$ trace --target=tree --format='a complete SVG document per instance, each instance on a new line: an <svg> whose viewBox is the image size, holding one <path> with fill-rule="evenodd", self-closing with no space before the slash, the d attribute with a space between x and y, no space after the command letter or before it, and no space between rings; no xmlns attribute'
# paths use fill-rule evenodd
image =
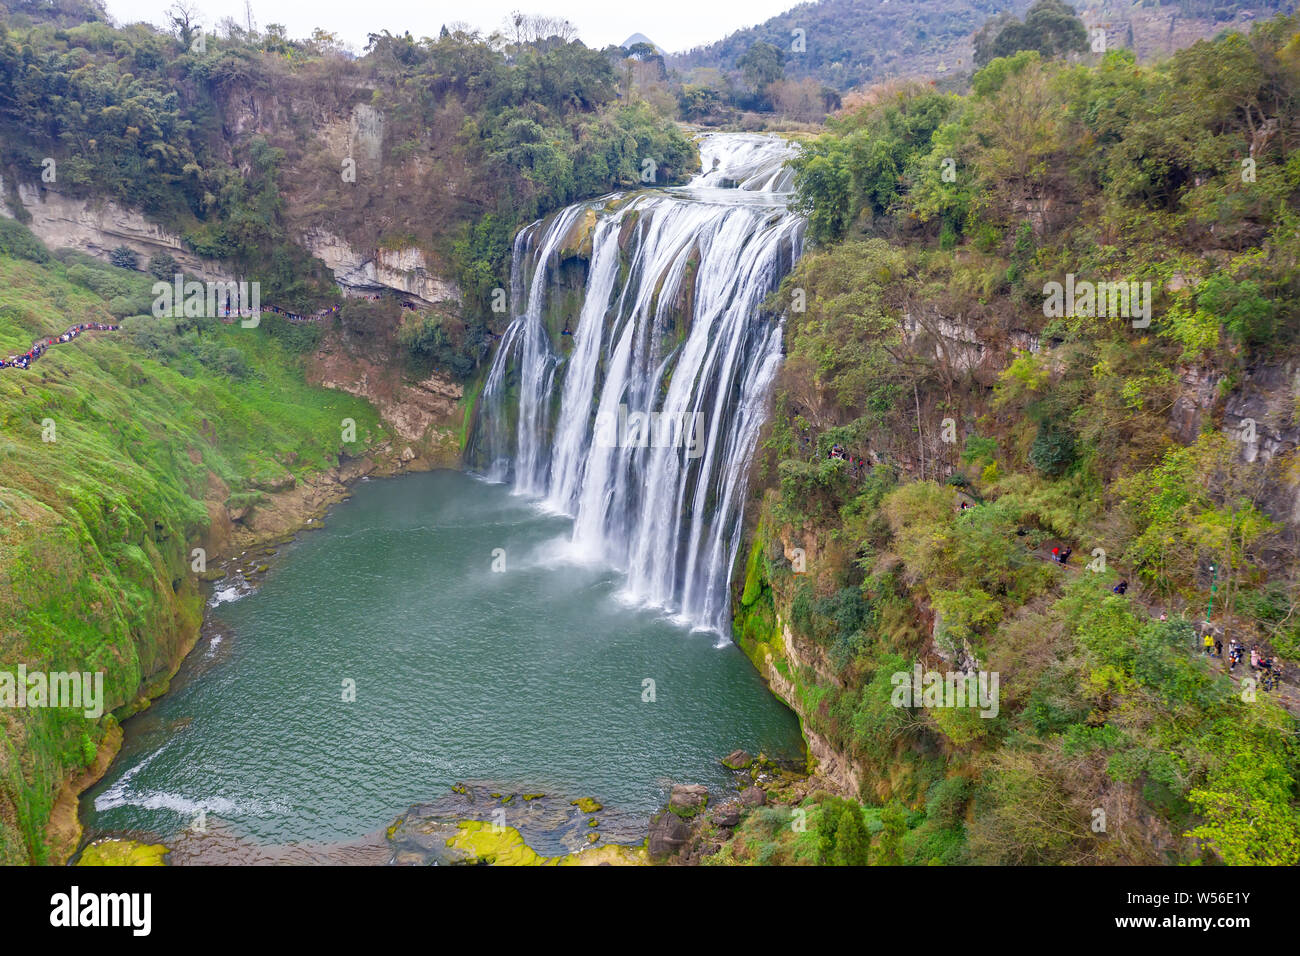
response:
<svg viewBox="0 0 1300 956"><path fill-rule="evenodd" d="M906 821L907 817L905 809L898 801L894 801L885 807L881 814L882 830L880 834L876 865L902 865L901 840L907 829Z"/></svg>
<svg viewBox="0 0 1300 956"><path fill-rule="evenodd" d="M1046 59L1074 52L1083 52L1088 49L1087 30L1073 8L1061 0L1038 0L1030 7L1023 22L1003 13L988 21L975 37L975 59L978 66L985 66L995 58L1013 55L1022 50L1036 50Z"/></svg>
<svg viewBox="0 0 1300 956"><path fill-rule="evenodd" d="M167 17L183 47L188 50L201 27L200 12L197 6L189 0L177 0L166 12Z"/></svg>
<svg viewBox="0 0 1300 956"><path fill-rule="evenodd" d="M122 246L118 246L110 252L110 261L114 266L125 269L136 270L138 267L138 257L136 253L128 247Z"/></svg>
<svg viewBox="0 0 1300 956"><path fill-rule="evenodd" d="M783 78L784 74L784 55L782 51L771 44L761 41L753 44L737 62L746 81L757 91L761 93L771 84Z"/></svg>
<svg viewBox="0 0 1300 956"><path fill-rule="evenodd" d="M148 270L153 277L160 280L171 281L180 270L177 261L168 253L162 252L152 256L149 261Z"/></svg>
<svg viewBox="0 0 1300 956"><path fill-rule="evenodd" d="M867 866L869 861L870 838L863 823L861 812L857 805L851 803L846 805L841 813L837 828L833 861L837 866Z"/></svg>

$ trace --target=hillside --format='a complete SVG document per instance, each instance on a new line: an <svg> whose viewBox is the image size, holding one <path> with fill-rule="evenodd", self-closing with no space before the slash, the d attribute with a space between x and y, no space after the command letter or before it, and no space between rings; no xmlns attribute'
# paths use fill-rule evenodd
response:
<svg viewBox="0 0 1300 956"><path fill-rule="evenodd" d="M105 715L90 721L80 711L34 708L0 710L0 863L64 860L77 843L74 795L63 789L66 778L95 763L99 749L116 747L116 723L162 690L195 639L203 610L201 583L222 558L237 557L241 549L297 528L344 492L340 482L349 475L402 468L392 434L363 400L306 384L307 357L321 344L320 331L267 315L256 330L215 322L125 321L118 332L92 332L52 348L28 370L0 369L0 648L0 658L49 670L105 670ZM25 351L38 338L60 334L72 321L117 324L110 295L148 295L149 280L74 253L55 258L16 222L0 220L0 355ZM342 423L353 420L357 438L347 443ZM57 804L66 811L46 832Z"/></svg>
<svg viewBox="0 0 1300 956"><path fill-rule="evenodd" d="M788 355L757 476L764 487L752 551L734 590L739 642L777 690L801 712L827 789L860 801L897 862L1032 864L1292 863L1300 859L1295 662L1300 653L1300 472L1300 324L1295 273L1300 209L1300 21L1281 19L1184 50L1159 67L1139 67L1128 52L1110 53L1097 68L1045 62L1034 52L992 61L963 98L916 86L848 115L798 159L798 187L818 247L783 284L778 303L789 311ZM938 698L899 700L897 677L914 672L1000 677L1000 705L979 711ZM1141 291L1123 312L1051 306L1052 282L1133 280ZM811 851L755 818L727 851L728 859L789 862ZM1257 671L1202 652L1205 633L1285 661L1284 687L1264 691ZM788 799L819 806L825 796L795 792Z"/></svg>
<svg viewBox="0 0 1300 956"><path fill-rule="evenodd" d="M706 68L735 71L738 61L755 42L768 42L785 53L785 74L788 79L810 78L841 91L896 77L938 77L971 73L973 58L972 36L986 21L1004 10L1021 17L1032 3L1028 0L899 0L820 0L799 5L754 27L740 30L715 43L670 57L671 65L683 71ZM1073 6L1088 26L1106 29L1109 47L1121 45L1136 51L1143 60L1163 55L1229 28L1249 27L1250 22L1293 7L1285 0L1218 2L1214 0L1168 0L1164 2L1077 2Z"/></svg>

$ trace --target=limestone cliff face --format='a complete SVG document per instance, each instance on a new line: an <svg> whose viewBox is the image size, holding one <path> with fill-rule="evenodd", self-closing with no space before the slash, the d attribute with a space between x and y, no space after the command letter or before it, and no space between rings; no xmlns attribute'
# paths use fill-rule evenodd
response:
<svg viewBox="0 0 1300 956"><path fill-rule="evenodd" d="M344 295L369 295L390 290L424 304L458 308L461 296L447 269L416 237L426 237L428 223L445 213L438 202L457 191L456 182L436 179L430 161L421 156L385 157L384 146L389 126L383 110L367 101L374 91L365 85L341 79L330 82L300 83L283 90L230 90L224 103L227 161L240 165L238 146L259 135L284 148L287 157L280 184L290 235L331 270ZM238 279L220 263L203 259L188 250L182 236L127 206L99 198L78 198L61 192L57 186L34 181L17 183L15 192L33 233L51 248L73 248L103 259L122 245L146 258L164 251L174 257L186 272L206 281ZM0 180L0 213L12 218L18 213L6 204L7 186Z"/></svg>
<svg viewBox="0 0 1300 956"><path fill-rule="evenodd" d="M439 374L433 373L417 381L408 380L403 374L399 363L381 361L364 351L348 347L340 335L329 333L308 365L308 379L311 383L347 392L368 400L403 442L395 451L403 462L417 462L425 467L454 467L460 459L459 428L462 422L462 386Z"/></svg>
<svg viewBox="0 0 1300 956"><path fill-rule="evenodd" d="M141 213L110 200L72 197L40 184L18 183L16 187L19 202L29 217L28 228L51 249L72 248L105 260L114 248L124 246L147 258L159 253L169 253L186 272L203 280L222 281L236 278L219 263L201 258L188 251L180 236L149 220ZM0 200L0 213L13 219L16 211ZM6 189L0 180L0 196Z"/></svg>
<svg viewBox="0 0 1300 956"><path fill-rule="evenodd" d="M232 144L243 143L258 135L284 150L286 158L279 184L289 228L299 243L332 271L344 293L361 295L390 290L424 303L457 307L461 293L431 249L435 223L446 220L461 184L428 149L393 150L390 140L399 138L383 109L372 102L377 92L370 84L344 78L294 78L285 88L230 91L224 103L224 125ZM240 162L234 146L227 150L231 163Z"/></svg>
<svg viewBox="0 0 1300 956"><path fill-rule="evenodd" d="M417 247L409 247L392 250L380 249L358 250L341 237L319 227L314 227L302 233L301 244L332 271L336 281L345 293L370 294L387 289L397 291L428 304L459 303L460 294L456 284L434 273L429 266L426 253Z"/></svg>

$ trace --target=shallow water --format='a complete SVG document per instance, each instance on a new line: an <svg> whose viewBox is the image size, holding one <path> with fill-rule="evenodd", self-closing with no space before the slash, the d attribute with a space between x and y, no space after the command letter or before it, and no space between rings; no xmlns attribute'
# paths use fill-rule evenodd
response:
<svg viewBox="0 0 1300 956"><path fill-rule="evenodd" d="M508 791L593 796L621 812L647 814L660 805L671 782L701 782L724 788L733 780L717 759L737 747L793 759L801 749L797 720L767 690L743 654L713 633L693 632L619 599L622 577L608 568L567 561L571 520L542 514L529 501L460 473L443 471L361 483L318 530L284 547L258 589L248 592L217 585L226 598L210 610L203 636L165 697L128 723L124 747L108 773L83 801L88 836L127 832L166 840L191 827L201 814L233 842L275 845L347 843L380 830L413 803L437 798L458 780L481 781ZM355 702L343 701L345 681L355 681ZM654 701L645 701L647 679L654 681Z"/></svg>

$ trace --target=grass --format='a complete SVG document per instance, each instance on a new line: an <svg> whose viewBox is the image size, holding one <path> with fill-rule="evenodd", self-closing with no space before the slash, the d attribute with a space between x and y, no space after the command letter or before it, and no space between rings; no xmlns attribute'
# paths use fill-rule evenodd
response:
<svg viewBox="0 0 1300 956"><path fill-rule="evenodd" d="M255 500L258 485L317 474L336 464L341 452L362 450L389 437L375 410L359 398L306 385L302 358L261 329L222 325L202 337L242 354L245 371L237 378L212 370L184 349L151 357L126 333L92 333L51 349L29 370L0 370L0 670L105 670L106 709L133 703L145 685L167 675L198 630L203 604L190 553L210 528L208 505ZM105 726L70 709L0 709L0 863L49 861L42 832L63 778L90 763ZM66 266L0 256L0 354L25 351L34 339L81 321L115 321L104 299L70 279ZM356 443L346 447L341 440L343 419L356 421Z"/></svg>

